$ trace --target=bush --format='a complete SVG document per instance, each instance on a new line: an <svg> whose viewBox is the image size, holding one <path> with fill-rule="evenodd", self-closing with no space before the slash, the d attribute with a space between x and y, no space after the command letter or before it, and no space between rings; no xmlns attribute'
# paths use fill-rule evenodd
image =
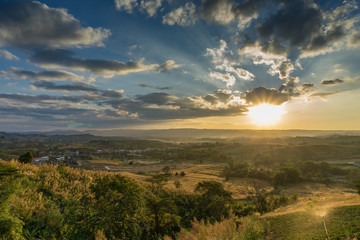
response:
<svg viewBox="0 0 360 240"><path fill-rule="evenodd" d="M359 178L355 185L356 189L357 188L359 196L360 194L360 180Z"/></svg>
<svg viewBox="0 0 360 240"><path fill-rule="evenodd" d="M294 167L290 166L286 166L282 167L278 170L275 173L273 177L273 182L274 186L285 185L297 183L301 181L300 173L298 169Z"/></svg>
<svg viewBox="0 0 360 240"><path fill-rule="evenodd" d="M33 154L31 153L33 152L28 152L20 156L18 160L20 161L18 162L25 163L31 164L34 158Z"/></svg>

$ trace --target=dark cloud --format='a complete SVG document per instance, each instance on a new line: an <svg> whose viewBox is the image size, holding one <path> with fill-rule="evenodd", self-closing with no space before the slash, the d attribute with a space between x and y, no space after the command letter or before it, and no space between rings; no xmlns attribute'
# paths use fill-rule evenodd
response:
<svg viewBox="0 0 360 240"><path fill-rule="evenodd" d="M200 13L203 18L208 21L223 24L227 24L232 21L247 17L250 18L256 15L259 11L261 9L266 5L266 1L260 0L245 0L239 3L235 2L232 0L203 0L200 9Z"/></svg>
<svg viewBox="0 0 360 240"><path fill-rule="evenodd" d="M139 84L137 85L143 88L152 88L152 86L145 84Z"/></svg>
<svg viewBox="0 0 360 240"><path fill-rule="evenodd" d="M356 46L360 46L360 33L356 33L358 34L353 34L353 36L351 36L350 44L353 46L358 47Z"/></svg>
<svg viewBox="0 0 360 240"><path fill-rule="evenodd" d="M162 65L154 64L148 65L144 65L142 61L136 62L131 61L126 63L114 60L88 59L74 57L74 52L68 50L62 49L56 49L52 50L45 50L36 52L31 56L31 60L40 65L46 67L66 67L71 69L80 70L88 70L94 73L99 74L110 76L114 74L127 74L127 73L144 71L148 70L165 71L173 69L179 66L174 61L170 60Z"/></svg>
<svg viewBox="0 0 360 240"><path fill-rule="evenodd" d="M247 102L252 104L255 105L266 103L270 104L279 105L289 100L289 95L283 93L276 89L271 89L263 87L258 87L244 93L244 98Z"/></svg>
<svg viewBox="0 0 360 240"><path fill-rule="evenodd" d="M6 99L20 101L30 103L37 103L45 101L53 100L57 100L57 98L55 97L50 96L46 95L39 95L33 96L35 95L17 94L0 94L0 99Z"/></svg>
<svg viewBox="0 0 360 240"><path fill-rule="evenodd" d="M98 88L96 86L85 83L67 84L63 84L59 85L54 83L54 82L43 80L38 80L40 81L36 81L32 82L32 85L38 88L54 91L64 91L71 92L76 91L93 92L97 92L98 90Z"/></svg>
<svg viewBox="0 0 360 240"><path fill-rule="evenodd" d="M69 84L57 84L53 82L44 80L38 80L40 81L35 81L31 83L34 87L39 88L45 90L53 91L76 92L85 92L89 95L82 96L82 100L93 101L100 101L106 99L114 99L123 98L123 90L101 89L94 85L88 83L80 82L73 83ZM79 101L79 96L76 97L72 96L70 97L63 97L62 100L71 101Z"/></svg>
<svg viewBox="0 0 360 240"><path fill-rule="evenodd" d="M168 102L174 100L176 97L173 95L165 93L152 93L150 94L149 94L137 97L137 99L149 104L163 105Z"/></svg>
<svg viewBox="0 0 360 240"><path fill-rule="evenodd" d="M261 21L260 20L256 26L257 33L260 38L260 44L264 53L282 54L285 48L288 57L292 58L313 56L336 50L336 44L348 35L352 35L355 30L355 23L359 18L351 16L350 12L358 8L358 4L354 1L345 1L338 7L328 11L323 8L314 1L294 0L293 1L273 0L278 9L275 13ZM259 39L254 39L243 44L246 46ZM272 48L271 44L268 48L269 43L280 43ZM349 44L356 45L351 40Z"/></svg>
<svg viewBox="0 0 360 240"><path fill-rule="evenodd" d="M300 89L301 90L305 92L308 92L312 90L315 86L313 83L304 83L299 87Z"/></svg>
<svg viewBox="0 0 360 240"><path fill-rule="evenodd" d="M331 80L323 80L322 79L321 84L326 85L332 85L344 83L344 80L338 79L333 79Z"/></svg>
<svg viewBox="0 0 360 240"><path fill-rule="evenodd" d="M39 80L56 80L67 81L65 80L74 81L79 81L84 79L84 77L76 75L76 74L70 72L58 70L59 71L34 71L24 70L17 68L10 68L9 72L13 78L20 79L30 79L28 78Z"/></svg>
<svg viewBox="0 0 360 240"><path fill-rule="evenodd" d="M209 21L213 21L222 24L226 24L234 20L235 16L232 10L233 4L233 0L202 0L201 8L200 9L200 13L203 18Z"/></svg>
<svg viewBox="0 0 360 240"><path fill-rule="evenodd" d="M93 45L102 45L103 40L107 38L110 34L110 30L101 28L82 27L80 22L68 13L66 9L58 9L49 7L39 2L17 0L13 1L0 1L0 46L4 46L8 45L20 47L34 47L32 46L51 47L80 46Z"/></svg>
<svg viewBox="0 0 360 240"><path fill-rule="evenodd" d="M139 84L138 86L142 87L143 88L153 88L159 90L172 90L172 87L158 87L145 84Z"/></svg>
<svg viewBox="0 0 360 240"><path fill-rule="evenodd" d="M39 118L44 119L44 115L47 120L54 120L58 119L53 115L59 116L57 115L62 115L71 117L71 115L75 115L82 114L89 111L85 109L73 108L39 108L29 107L23 106L25 107L0 107L0 112L4 114L19 115L19 116L32 117L39 119Z"/></svg>
<svg viewBox="0 0 360 240"><path fill-rule="evenodd" d="M320 9L312 5L300 0L295 0L285 5L278 11L264 22L257 25L257 31L260 37L267 40L272 39L284 41L288 41L291 48L292 47L297 47L302 45L306 45L313 37L321 32L322 26L322 14Z"/></svg>
<svg viewBox="0 0 360 240"><path fill-rule="evenodd" d="M183 119L216 116L235 116L240 115L247 111L247 109L243 101L241 101L239 96L235 96L229 90L218 90L213 93L202 96L193 96L180 98L170 94L164 93L155 93L139 96L135 99L123 98L125 99L112 100L106 101L106 104L111 105L114 109L125 110L129 112L138 114L140 119L164 120L169 119Z"/></svg>
<svg viewBox="0 0 360 240"><path fill-rule="evenodd" d="M346 35L345 31L342 26L335 26L334 28L327 31L326 32L325 34L317 36L310 42L308 46L307 46L302 50L307 51L314 51L323 49L323 48L328 46L333 42L340 39Z"/></svg>
<svg viewBox="0 0 360 240"><path fill-rule="evenodd" d="M156 89L161 90L172 90L172 87L156 87Z"/></svg>
<svg viewBox="0 0 360 240"><path fill-rule="evenodd" d="M287 46L283 43L277 40L272 40L270 41L261 43L260 49L261 47L261 52L269 54L273 54L281 56L287 55Z"/></svg>

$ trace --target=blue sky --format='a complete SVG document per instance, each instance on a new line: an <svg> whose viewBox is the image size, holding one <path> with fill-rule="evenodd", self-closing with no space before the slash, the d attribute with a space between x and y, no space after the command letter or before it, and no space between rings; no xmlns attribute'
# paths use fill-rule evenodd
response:
<svg viewBox="0 0 360 240"><path fill-rule="evenodd" d="M284 107L284 114L279 122L268 127L280 129L359 129L360 57L360 24L359 2L354 0L341 1L283 0L204 0L194 1L164 0L50 1L0 1L0 131L49 131L57 129L71 129L176 128L180 127L207 128L259 128L248 116L249 108L266 103Z"/></svg>

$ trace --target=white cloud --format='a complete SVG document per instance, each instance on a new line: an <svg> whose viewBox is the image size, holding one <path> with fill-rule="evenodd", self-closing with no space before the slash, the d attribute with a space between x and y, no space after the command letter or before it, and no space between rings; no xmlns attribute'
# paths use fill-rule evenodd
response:
<svg viewBox="0 0 360 240"><path fill-rule="evenodd" d="M163 17L163 24L174 25L176 24L182 26L187 26L195 23L197 19L196 12L196 8L195 4L191 2L187 2L184 7L180 7L170 12L164 16Z"/></svg>
<svg viewBox="0 0 360 240"><path fill-rule="evenodd" d="M255 75L248 71L242 68L237 68L232 65L237 63L231 63L226 59L224 59L223 63L220 65L218 65L214 68L216 69L224 71L230 73L234 73L240 78L244 80L253 80L255 77Z"/></svg>
<svg viewBox="0 0 360 240"><path fill-rule="evenodd" d="M230 87L234 85L235 84L235 80L236 80L234 76L229 73L223 73L212 71L210 73L210 77L221 80L222 81L226 83L226 87Z"/></svg>
<svg viewBox="0 0 360 240"><path fill-rule="evenodd" d="M220 47L216 49L211 49L207 48L207 52L206 52L205 56L209 56L212 57L212 63L217 64L222 62L224 57L227 52L226 47L227 49L227 45L226 41L225 41L221 39L220 42ZM231 52L228 53L231 54Z"/></svg>
<svg viewBox="0 0 360 240"><path fill-rule="evenodd" d="M234 74L239 78L243 80L253 80L255 77L255 75L248 71L238 66L237 67L238 63L234 61L230 61L229 59L233 58L233 53L231 50L227 50L227 44L225 40L220 40L220 44L219 48L210 49L208 48L205 56L210 56L212 59L212 63L216 65L214 69L223 71L226 73L222 73L213 71L209 74L213 78L221 80L225 82L227 87L230 87L234 85L236 79L233 74Z"/></svg>
<svg viewBox="0 0 360 240"><path fill-rule="evenodd" d="M156 70L160 72L167 71L181 67L181 65L180 64L176 64L174 60L169 60L167 61L163 64L157 67Z"/></svg>
<svg viewBox="0 0 360 240"><path fill-rule="evenodd" d="M138 5L137 0L115 0L115 3L116 9L120 11L124 10L130 13L132 12L134 8Z"/></svg>
<svg viewBox="0 0 360 240"><path fill-rule="evenodd" d="M268 65L270 66L269 73L269 74L274 75L279 74L279 78L282 79L289 77L289 74L294 70L294 66L293 64L287 57L270 52L266 52L262 51L262 47L257 44L259 43L255 43L255 44L250 46L250 45L243 48L238 51L240 55L241 55L252 58L253 59L253 63L257 65L259 64L263 64Z"/></svg>
<svg viewBox="0 0 360 240"><path fill-rule="evenodd" d="M147 12L147 14L151 17L155 15L157 11L157 9L161 7L162 3L162 0L142 0L141 3L141 9Z"/></svg>

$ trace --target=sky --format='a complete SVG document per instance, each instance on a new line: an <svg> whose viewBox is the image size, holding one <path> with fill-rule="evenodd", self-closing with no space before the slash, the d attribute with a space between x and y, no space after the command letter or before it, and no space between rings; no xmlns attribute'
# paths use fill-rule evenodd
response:
<svg viewBox="0 0 360 240"><path fill-rule="evenodd" d="M213 128L218 129L289 129L360 130L360 13L358 0L333 1L315 0L117 0L6 1L0 0L0 131L106 130L121 129ZM263 125L251 118L253 109L262 104L278 106L281 110L274 122ZM267 113L260 113L260 118L267 118Z"/></svg>

